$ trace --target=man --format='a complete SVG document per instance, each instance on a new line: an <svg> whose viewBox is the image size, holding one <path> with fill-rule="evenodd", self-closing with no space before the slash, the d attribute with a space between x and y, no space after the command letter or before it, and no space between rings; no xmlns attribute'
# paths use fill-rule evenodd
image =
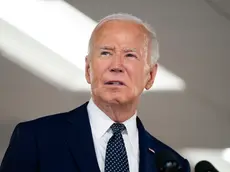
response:
<svg viewBox="0 0 230 172"><path fill-rule="evenodd" d="M190 172L188 161L183 158L173 150L149 134L144 128L140 120L137 116L137 107L140 96L144 89L150 89L154 82L157 70L158 49L158 45L155 34L149 26L136 17L126 14L115 14L106 17L99 22L92 34L89 43L89 52L86 58L85 75L87 81L91 86L92 98L86 103L72 111L45 117L31 121L18 124L13 132L12 137L1 166L0 172L90 172L129 172L150 172L157 171L154 159L155 152L165 150L169 150L177 156L186 172Z"/></svg>

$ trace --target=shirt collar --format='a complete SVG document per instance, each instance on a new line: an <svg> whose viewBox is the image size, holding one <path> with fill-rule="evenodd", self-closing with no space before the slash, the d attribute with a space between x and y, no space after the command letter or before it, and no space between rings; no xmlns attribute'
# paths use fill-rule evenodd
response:
<svg viewBox="0 0 230 172"><path fill-rule="evenodd" d="M91 98L87 106L87 108L89 116L90 124L93 132L97 138L101 138L108 130L110 127L114 122L114 121L109 118L105 113L98 108ZM128 136L131 140L137 137L138 133L136 121L137 114L135 113L131 118L123 122L127 130Z"/></svg>

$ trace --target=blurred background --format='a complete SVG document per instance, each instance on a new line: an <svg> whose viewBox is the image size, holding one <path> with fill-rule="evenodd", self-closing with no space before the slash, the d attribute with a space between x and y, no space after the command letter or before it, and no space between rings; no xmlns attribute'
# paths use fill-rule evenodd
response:
<svg viewBox="0 0 230 172"><path fill-rule="evenodd" d="M116 0L112 1L102 0L93 1L89 0L68 0L64 1L52 0L0 0L0 163L8 145L12 131L17 123L37 118L43 116L73 109L90 99L90 88L87 84L84 77L84 63L89 37L93 28L101 18L112 13L122 12L132 14L148 22L155 28L160 44L160 66L154 87L149 91L144 92L138 114L151 134L175 149L189 160L192 168L199 161L205 159L213 163L220 172L229 172L230 166L230 68L230 0Z"/></svg>

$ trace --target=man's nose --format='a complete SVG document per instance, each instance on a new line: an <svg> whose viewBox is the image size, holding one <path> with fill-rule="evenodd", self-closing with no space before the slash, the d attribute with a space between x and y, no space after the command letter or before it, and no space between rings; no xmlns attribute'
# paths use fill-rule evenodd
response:
<svg viewBox="0 0 230 172"><path fill-rule="evenodd" d="M125 60L121 57L123 56L116 56L113 60L111 65L110 72L118 72L116 73L120 72L118 73L124 72L123 60Z"/></svg>
<svg viewBox="0 0 230 172"><path fill-rule="evenodd" d="M110 69L110 72L122 73L124 70L120 67L114 67Z"/></svg>

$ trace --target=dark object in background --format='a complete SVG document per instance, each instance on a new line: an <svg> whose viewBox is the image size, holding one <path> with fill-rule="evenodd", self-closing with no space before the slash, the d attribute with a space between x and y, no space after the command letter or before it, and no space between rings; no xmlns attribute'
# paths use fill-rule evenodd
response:
<svg viewBox="0 0 230 172"><path fill-rule="evenodd" d="M198 162L195 166L195 172L219 172L211 163L205 160Z"/></svg>
<svg viewBox="0 0 230 172"><path fill-rule="evenodd" d="M182 165L179 164L179 162L176 157L174 153L170 151L160 151L162 152L158 152L155 154L156 158L155 157L156 161L156 165L159 172L183 172Z"/></svg>

